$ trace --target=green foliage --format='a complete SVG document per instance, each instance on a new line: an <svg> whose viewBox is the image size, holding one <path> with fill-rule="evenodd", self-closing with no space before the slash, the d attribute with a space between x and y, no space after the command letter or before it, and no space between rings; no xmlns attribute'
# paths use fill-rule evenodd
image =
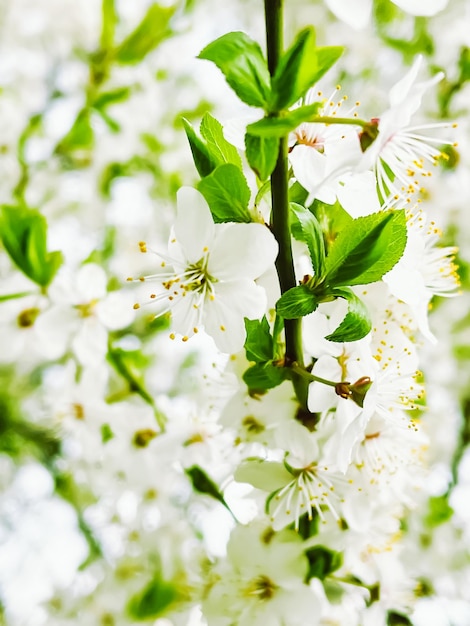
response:
<svg viewBox="0 0 470 626"><path fill-rule="evenodd" d="M266 61L259 45L242 32L232 32L222 36L209 44L199 53L199 58L211 61L221 70L230 86L242 101L249 105L266 109L270 96L270 77Z"/></svg>
<svg viewBox="0 0 470 626"><path fill-rule="evenodd" d="M324 236L325 246L328 251L341 231L349 229L353 219L343 208L338 201L332 205L328 205L320 201L315 200L311 208L312 211L317 218L320 224Z"/></svg>
<svg viewBox="0 0 470 626"><path fill-rule="evenodd" d="M295 319L309 314L316 310L320 301L313 291L306 285L300 285L290 289L282 294L276 305L276 310L279 315L286 319Z"/></svg>
<svg viewBox="0 0 470 626"><path fill-rule="evenodd" d="M276 104L284 103L280 108L287 108L306 95L307 90L311 87L333 66L343 53L344 48L339 46L331 46L319 48L315 48L315 34L312 28L303 31L299 34L291 49L283 56L273 79L273 97L278 96Z"/></svg>
<svg viewBox="0 0 470 626"><path fill-rule="evenodd" d="M272 362L267 362L265 363L257 363L249 368L243 375L243 379L251 392L263 392L269 389L274 388L279 385L288 378L288 373L284 367L275 366Z"/></svg>
<svg viewBox="0 0 470 626"><path fill-rule="evenodd" d="M177 585L173 582L167 581L162 577L161 573L156 573L150 582L138 593L131 597L128 603L127 608L128 614L133 620L140 621L146 621L150 619L154 619L165 614L180 598L180 592Z"/></svg>
<svg viewBox="0 0 470 626"><path fill-rule="evenodd" d="M300 31L292 45L281 58L272 80L272 96L269 104L271 111L280 111L291 106L304 96L308 89L316 83L332 66L342 54L344 48L338 47L317 48L315 44L315 32L312 26Z"/></svg>
<svg viewBox="0 0 470 626"><path fill-rule="evenodd" d="M343 562L343 556L341 552L334 551L322 546L314 546L306 551L306 555L309 563L309 569L307 575L306 582L310 581L314 577L322 580L327 576L341 567Z"/></svg>
<svg viewBox="0 0 470 626"><path fill-rule="evenodd" d="M219 165L230 163L234 165L241 171L242 167L241 159L236 148L224 138L222 125L209 113L205 113L200 126L200 130L202 139L197 135L189 121L183 118L182 120L192 152L195 165L199 175L203 178L210 175Z"/></svg>
<svg viewBox="0 0 470 626"><path fill-rule="evenodd" d="M290 111L284 112L278 116L267 116L258 121L247 126L247 133L262 137L276 137L281 138L297 128L302 122L313 121L323 104L319 102L299 107Z"/></svg>
<svg viewBox="0 0 470 626"><path fill-rule="evenodd" d="M408 617L400 613L393 611L388 611L387 616L387 626L414 626Z"/></svg>
<svg viewBox="0 0 470 626"><path fill-rule="evenodd" d="M433 528L448 521L452 516L454 512L453 508L450 506L447 495L430 497L428 505L429 509L424 521L427 527Z"/></svg>
<svg viewBox="0 0 470 626"><path fill-rule="evenodd" d="M26 396L31 390L26 380L22 379L11 371L0 369L0 453L5 453L17 460L24 458L34 458L47 465L57 458L61 449L61 442L53 431L25 420L19 403L19 399Z"/></svg>
<svg viewBox="0 0 470 626"><path fill-rule="evenodd" d="M246 133L245 138L246 156L249 164L260 181L266 181L273 171L276 165L279 149L279 140L275 137L262 137Z"/></svg>
<svg viewBox="0 0 470 626"><path fill-rule="evenodd" d="M8 294L1 294L0 297L0 303L10 300L15 299L19 299L31 294L32 292L28 291L26 292L20 292Z"/></svg>
<svg viewBox="0 0 470 626"><path fill-rule="evenodd" d="M245 319L246 337L245 344L246 358L250 361L261 363L269 361L273 359L273 339L270 332L269 323L264 315L262 321Z"/></svg>
<svg viewBox="0 0 470 626"><path fill-rule="evenodd" d="M47 252L47 221L38 211L24 207L2 206L0 216L0 236L5 249L16 266L30 279L42 287L47 287L51 282L63 261L62 253L58 251Z"/></svg>
<svg viewBox="0 0 470 626"><path fill-rule="evenodd" d="M340 232L330 249L325 264L325 282L331 286L355 285L371 283L380 280L384 274L391 270L401 257L406 246L407 236L405 210L376 213L353 220L347 229Z"/></svg>
<svg viewBox="0 0 470 626"><path fill-rule="evenodd" d="M228 163L232 163L242 170L242 162L239 154L235 146L228 142L224 137L222 124L207 111L201 120L200 130L202 137L206 140L206 144L213 156L217 157L219 164Z"/></svg>
<svg viewBox="0 0 470 626"><path fill-rule="evenodd" d="M408 39L394 37L389 35L384 27L379 28L379 33L385 43L392 48L402 53L405 60L410 63L419 54L431 55L434 51L434 41L432 36L428 29L427 19L423 17L416 17L414 23L414 30L412 36Z"/></svg>
<svg viewBox="0 0 470 626"><path fill-rule="evenodd" d="M117 63L125 65L130 64L136 64L142 61L148 53L155 49L162 40L170 33L169 24L170 20L174 13L176 7L164 7L157 4L153 4L148 8L147 12L135 30L124 39L115 51L115 59Z"/></svg>
<svg viewBox="0 0 470 626"><path fill-rule="evenodd" d="M131 93L131 88L126 86L124 87L120 87L109 91L105 91L96 96L93 102L93 106L96 110L100 111L106 109L106 107L116 104L124 102L128 99Z"/></svg>
<svg viewBox="0 0 470 626"><path fill-rule="evenodd" d="M184 118L182 120L190 146L196 168L200 176L203 178L209 175L221 162L218 154L214 154L207 144L207 143L199 138L189 121Z"/></svg>
<svg viewBox="0 0 470 626"><path fill-rule="evenodd" d="M438 100L440 116L444 118L450 117L451 113L451 106L454 98L466 85L470 78L470 48L464 45L460 50L458 62L458 73L456 78L452 81L447 75L438 85ZM440 67L433 67L434 71L437 72L444 70Z"/></svg>
<svg viewBox="0 0 470 626"><path fill-rule="evenodd" d="M65 136L61 140L55 148L55 152L60 155L69 155L79 151L79 158L87 163L90 157L90 154L94 144L94 132L91 121L91 109L85 108L80 111L71 128Z"/></svg>
<svg viewBox="0 0 470 626"><path fill-rule="evenodd" d="M351 290L346 288L332 290L332 295L346 299L348 303L348 310L346 316L333 333L325 337L327 340L337 342L347 342L356 341L363 338L370 332L372 325L368 311L361 299Z"/></svg>
<svg viewBox="0 0 470 626"><path fill-rule="evenodd" d="M313 213L299 204L291 202L290 207L296 221L291 225L298 224L299 228L295 230L295 235L297 239L306 243L310 254L313 268L315 272L315 276L320 277L324 275L325 269L325 247L322 228Z"/></svg>
<svg viewBox="0 0 470 626"><path fill-rule="evenodd" d="M218 166L198 183L197 188L204 196L210 208L215 222L224 222L228 221L237 222L252 222L251 217L248 207L250 196L250 189L242 171L232 163L227 163Z"/></svg>
<svg viewBox="0 0 470 626"><path fill-rule="evenodd" d="M110 49L114 46L115 30L117 19L117 14L115 6L115 0L102 0L102 25L100 41L100 47L104 50Z"/></svg>
<svg viewBox="0 0 470 626"><path fill-rule="evenodd" d="M218 487L214 482L200 466L194 465L189 468L185 468L185 472L190 479L194 490L199 493L207 495L213 498L219 502L231 513L231 511Z"/></svg>
<svg viewBox="0 0 470 626"><path fill-rule="evenodd" d="M104 444L111 440L114 436L114 434L112 430L110 425L107 423L105 423L101 425L100 432L101 430L102 443Z"/></svg>

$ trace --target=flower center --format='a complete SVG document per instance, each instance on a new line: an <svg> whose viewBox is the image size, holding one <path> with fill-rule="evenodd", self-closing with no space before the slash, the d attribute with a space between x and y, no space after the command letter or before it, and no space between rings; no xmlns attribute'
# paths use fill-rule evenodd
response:
<svg viewBox="0 0 470 626"><path fill-rule="evenodd" d="M255 597L260 600L267 600L271 599L274 595L278 587L273 581L266 576L261 575L251 581L245 590L245 594L248 596Z"/></svg>

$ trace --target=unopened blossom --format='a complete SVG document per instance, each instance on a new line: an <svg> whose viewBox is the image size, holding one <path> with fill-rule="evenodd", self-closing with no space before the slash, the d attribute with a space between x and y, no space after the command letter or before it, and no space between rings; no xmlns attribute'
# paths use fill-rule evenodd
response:
<svg viewBox="0 0 470 626"><path fill-rule="evenodd" d="M325 0L328 7L337 17L353 28L358 29L364 28L370 21L372 10L373 0ZM431 16L442 10L447 6L448 0L392 0L394 4L406 12L416 16Z"/></svg>
<svg viewBox="0 0 470 626"><path fill-rule="evenodd" d="M265 290L254 281L272 267L278 251L277 242L267 227L258 223L229 223L215 224L208 205L203 196L193 188L183 187L177 193L177 217L167 254L156 253L161 259L161 273L140 279L144 281L154 280L159 283L156 293L150 294L150 300L161 305L160 314L171 311L172 331L181 335L184 342L202 327L212 337L220 350L227 353L236 352L243 347L246 333L244 318L255 319L260 318L266 310L267 300ZM146 251L146 246L142 242L141 250Z"/></svg>

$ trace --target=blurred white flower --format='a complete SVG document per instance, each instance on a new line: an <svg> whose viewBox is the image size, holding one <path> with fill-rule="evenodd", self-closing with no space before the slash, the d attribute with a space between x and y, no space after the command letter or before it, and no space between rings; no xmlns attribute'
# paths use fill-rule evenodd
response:
<svg viewBox="0 0 470 626"><path fill-rule="evenodd" d="M373 0L325 0L328 7L336 17L355 29L362 29L369 23L373 4ZM442 10L447 6L448 0L392 0L396 5L406 12L416 16L430 16L435 14Z"/></svg>
<svg viewBox="0 0 470 626"><path fill-rule="evenodd" d="M108 331L124 328L130 324L135 315L127 295L120 292L107 293L107 278L103 268L93 263L82 265L74 274L67 266L61 269L48 291L53 305L36 320L36 330L42 341L48 345L48 351L52 358L58 358L71 348L82 365L93 365L103 360L107 352Z"/></svg>

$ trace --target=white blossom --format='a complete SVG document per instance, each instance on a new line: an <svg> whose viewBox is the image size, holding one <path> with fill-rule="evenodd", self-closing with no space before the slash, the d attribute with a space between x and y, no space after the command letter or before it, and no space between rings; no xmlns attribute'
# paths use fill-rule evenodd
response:
<svg viewBox="0 0 470 626"><path fill-rule="evenodd" d="M201 325L214 340L219 349L224 352L236 352L242 348L245 338L244 318L255 319L261 317L266 309L267 300L265 291L254 282L273 265L278 249L276 241L267 227L260 224L231 223L215 224L204 197L195 189L184 187L179 190L177 198L177 216L173 236L170 241L168 255L157 253L163 260L161 266L172 265L172 270L143 278L147 281L155 278L160 284L161 293L149 295L152 301L162 303L164 308L161 312L171 311L172 329L186 340L199 331Z"/></svg>

